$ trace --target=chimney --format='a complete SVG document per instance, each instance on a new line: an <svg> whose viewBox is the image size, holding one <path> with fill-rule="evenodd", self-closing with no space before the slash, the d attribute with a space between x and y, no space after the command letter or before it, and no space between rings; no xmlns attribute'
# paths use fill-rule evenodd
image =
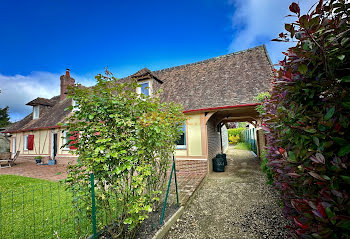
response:
<svg viewBox="0 0 350 239"><path fill-rule="evenodd" d="M75 79L70 77L70 69L66 69L66 74L61 76L60 79L61 82L60 87L61 87L60 94L60 100L64 100L66 97L68 93L67 85L68 86L74 86L75 82Z"/></svg>

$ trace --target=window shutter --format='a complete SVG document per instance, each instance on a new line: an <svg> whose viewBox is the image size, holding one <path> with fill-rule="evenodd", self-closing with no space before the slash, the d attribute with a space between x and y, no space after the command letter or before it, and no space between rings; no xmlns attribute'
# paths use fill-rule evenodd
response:
<svg viewBox="0 0 350 239"><path fill-rule="evenodd" d="M34 142L34 135L28 135L28 142L27 149L29 150L33 150Z"/></svg>
<svg viewBox="0 0 350 239"><path fill-rule="evenodd" d="M76 132L71 132L70 135L69 139L70 141L69 145L69 149L77 149L77 147L75 147L75 144L78 143L79 133L79 132L74 131Z"/></svg>

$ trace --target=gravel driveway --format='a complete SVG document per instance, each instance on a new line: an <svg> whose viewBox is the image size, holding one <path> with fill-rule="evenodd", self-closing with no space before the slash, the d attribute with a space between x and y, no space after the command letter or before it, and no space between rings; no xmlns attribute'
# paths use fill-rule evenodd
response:
<svg viewBox="0 0 350 239"><path fill-rule="evenodd" d="M285 228L287 222L282 215L281 209L278 198L278 194L271 186L266 184L265 175L260 171L259 164L259 160L253 157L249 151L230 148L227 153L228 163L224 173L215 173L211 174L190 205L182 216L172 228L166 237L169 239L188 239L192 238L199 239L213 238L217 239L222 238L247 238L251 239L256 238L290 238Z"/></svg>

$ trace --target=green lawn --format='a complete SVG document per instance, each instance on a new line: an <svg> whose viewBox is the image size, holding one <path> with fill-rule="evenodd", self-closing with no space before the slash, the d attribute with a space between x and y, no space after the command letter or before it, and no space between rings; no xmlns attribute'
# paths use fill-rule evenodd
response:
<svg viewBox="0 0 350 239"><path fill-rule="evenodd" d="M235 149L246 150L251 150L251 148L249 144L245 142L241 142L237 143L234 147Z"/></svg>
<svg viewBox="0 0 350 239"><path fill-rule="evenodd" d="M11 175L0 175L0 238L74 238L78 227L88 234L90 234L90 224L86 221L87 217L83 215L79 215L82 219L78 221L74 219L76 215L73 210L72 203L72 194L65 190L64 183Z"/></svg>

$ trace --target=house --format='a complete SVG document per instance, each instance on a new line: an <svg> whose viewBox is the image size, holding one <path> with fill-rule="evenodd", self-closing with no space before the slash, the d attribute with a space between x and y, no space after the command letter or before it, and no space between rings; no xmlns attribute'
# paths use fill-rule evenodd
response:
<svg viewBox="0 0 350 239"><path fill-rule="evenodd" d="M212 159L217 154L225 150L227 138L227 130L225 126L226 122L250 122L257 128L261 122L258 113L255 109L257 104L254 99L259 93L270 90L270 80L272 76L272 65L264 45L246 50L221 56L202 61L155 71L145 68L122 80L126 80L132 78L137 79L140 85L138 92L150 95L159 89L164 89L160 96L161 101L168 102L172 101L183 105L187 123L183 127L183 135L178 143L175 155L178 170L184 172L206 173L212 171ZM64 134L57 124L63 121L71 112L63 110L73 104L72 100L66 97L67 85L74 85L74 81L67 70L66 75L60 76L61 86L61 94L50 99L38 98L26 104L33 107L33 112L22 120L8 128L6 132L12 134L11 141L11 153L21 149L21 156L28 159L38 155L48 158L55 158L59 164L65 164L77 158L69 153L69 148L61 148L66 139ZM264 144L264 135L258 130L257 137L260 145Z"/></svg>

